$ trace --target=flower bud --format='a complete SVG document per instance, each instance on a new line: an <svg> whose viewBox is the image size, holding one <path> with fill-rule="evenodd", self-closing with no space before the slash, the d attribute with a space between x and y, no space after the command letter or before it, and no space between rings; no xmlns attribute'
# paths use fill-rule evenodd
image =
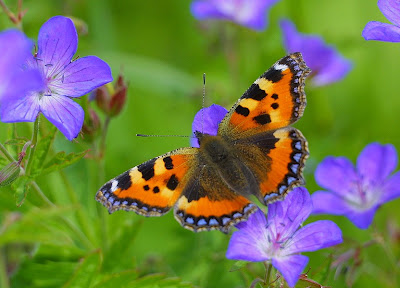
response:
<svg viewBox="0 0 400 288"><path fill-rule="evenodd" d="M101 123L99 117L95 111L89 107L88 108L88 112L86 117L85 118L84 123L82 127L82 131L84 138L84 140L88 142L92 142L97 136L99 133L101 127Z"/></svg>
<svg viewBox="0 0 400 288"><path fill-rule="evenodd" d="M4 167L0 170L0 187L9 185L17 179L20 173L20 166L18 162L17 161L13 161Z"/></svg>
<svg viewBox="0 0 400 288"><path fill-rule="evenodd" d="M119 75L117 80L114 85L114 86L110 83L104 85L98 88L94 91L90 97L90 100L95 100L97 105L104 113L110 117L117 116L121 111L125 105L126 100L127 86L122 75Z"/></svg>

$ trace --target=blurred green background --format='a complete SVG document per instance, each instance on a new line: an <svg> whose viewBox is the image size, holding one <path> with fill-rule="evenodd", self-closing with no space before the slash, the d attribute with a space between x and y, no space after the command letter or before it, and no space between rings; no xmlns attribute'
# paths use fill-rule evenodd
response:
<svg viewBox="0 0 400 288"><path fill-rule="evenodd" d="M107 137L103 173L101 164L89 157L66 169L64 174L54 173L38 179L38 184L56 207L37 209L38 201L33 193L29 193L22 207L16 207L12 191L7 187L0 189L0 272L5 286L7 273L10 278L9 287L126 287L192 287L187 282L196 287L248 287L250 282L264 270L261 263L250 265L248 271L228 272L234 262L224 258L230 236L216 231L196 234L180 227L171 213L161 218L147 218L123 211L107 215L104 207L94 200L95 193L103 183L134 166L178 147L188 146L189 139L180 137L156 138L137 138L135 133L190 135L192 118L202 105L202 74L207 73L206 106L216 103L229 109L255 79L286 53L282 45L282 37L278 22L282 17L290 18L301 32L320 35L354 63L353 69L343 81L328 86L315 88L306 83L308 104L303 117L295 126L308 138L310 153L305 173L309 193L318 190L312 175L317 165L327 155L345 156L355 161L360 151L370 142L392 143L399 149L400 141L398 129L400 108L399 77L400 55L399 44L367 41L360 36L366 22L373 20L388 22L380 12L375 1L351 0L326 1L312 0L282 0L269 11L269 27L264 32L257 32L226 22L198 22L190 13L190 1L68 0L37 0L23 2L27 12L23 22L25 34L36 40L40 26L54 15L74 16L88 25L88 34L79 36L78 56L96 55L110 64L115 79L121 70L129 85L127 103L121 114L111 121ZM344 237L363 243L378 235L385 244L368 246L368 250L361 250L358 271L346 266L338 272L325 273L332 249L305 254L310 257L308 276L331 287L347 287L349 277L355 278L354 287L392 287L394 276L388 273L399 269L385 253L384 247L392 251L396 263L400 252L394 235L400 219L398 199L382 207L376 215L373 227L361 232L344 217L310 217L308 221L331 218L342 228ZM90 245L84 245L75 234L56 218L63 214L80 229L80 223L76 216L77 210L83 211L91 232ZM71 144L59 133L55 143L55 151L81 151L92 148L80 138ZM9 126L0 122L0 142L5 143ZM12 27L5 15L0 13L0 29ZM163 273L157 282L140 278L151 273ZM29 138L32 125L21 124L20 133ZM70 188L76 192L78 205L67 196ZM7 4L14 11L18 1L9 0ZM389 225L392 233L386 232Z"/></svg>

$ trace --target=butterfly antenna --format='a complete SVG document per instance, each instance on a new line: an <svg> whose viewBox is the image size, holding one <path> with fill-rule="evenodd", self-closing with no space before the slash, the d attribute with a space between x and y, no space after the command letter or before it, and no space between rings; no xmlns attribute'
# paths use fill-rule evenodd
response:
<svg viewBox="0 0 400 288"><path fill-rule="evenodd" d="M203 87L202 104L202 108L206 107L205 106L205 94L206 90L205 92L206 82L206 75L207 74L203 73ZM204 109L202 109L202 116L201 114L202 120L202 134L204 131Z"/></svg>
<svg viewBox="0 0 400 288"><path fill-rule="evenodd" d="M141 137L179 137L188 138L192 136L184 135L165 135L149 134L136 134L136 136Z"/></svg>

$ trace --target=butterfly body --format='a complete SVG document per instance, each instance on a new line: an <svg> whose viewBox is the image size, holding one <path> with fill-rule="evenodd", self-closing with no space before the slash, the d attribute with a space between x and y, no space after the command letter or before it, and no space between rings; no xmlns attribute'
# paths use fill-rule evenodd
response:
<svg viewBox="0 0 400 288"><path fill-rule="evenodd" d="M233 224L246 220L258 207L251 200L254 195L261 203L266 204L279 200L294 187L304 183L302 172L308 152L307 143L300 131L289 126L302 116L305 106L304 79L310 71L302 60L300 53L294 53L281 59L255 81L226 115L219 125L217 135L211 135L198 131L194 132L200 147L181 148L152 159L129 170L106 183L96 194L96 199L109 209L110 213L121 209L138 213L145 216L161 216L174 207L175 218L186 228L195 231L218 229L226 233Z"/></svg>

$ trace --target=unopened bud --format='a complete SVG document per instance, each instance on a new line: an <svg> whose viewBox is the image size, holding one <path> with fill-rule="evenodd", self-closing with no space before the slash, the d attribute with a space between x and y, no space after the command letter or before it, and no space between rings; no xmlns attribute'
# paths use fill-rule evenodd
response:
<svg viewBox="0 0 400 288"><path fill-rule="evenodd" d="M20 166L18 162L17 161L13 161L4 167L0 170L0 187L9 185L17 179L20 173Z"/></svg>
<svg viewBox="0 0 400 288"><path fill-rule="evenodd" d="M85 140L89 142L91 142L96 138L99 133L101 127L101 123L99 118L97 114L94 110L89 107L88 110L87 116L82 127L82 132Z"/></svg>

